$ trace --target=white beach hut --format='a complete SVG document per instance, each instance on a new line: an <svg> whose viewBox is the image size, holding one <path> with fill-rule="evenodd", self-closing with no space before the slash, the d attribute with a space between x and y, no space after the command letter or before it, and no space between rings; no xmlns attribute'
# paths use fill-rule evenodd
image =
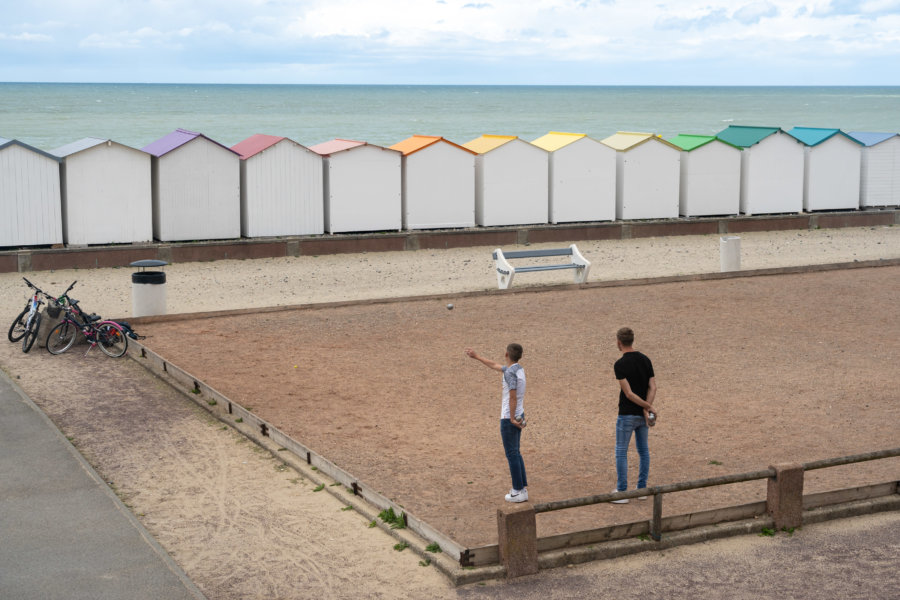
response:
<svg viewBox="0 0 900 600"><path fill-rule="evenodd" d="M668 140L681 149L679 206L681 215L689 217L738 214L740 209L741 149L713 136L680 134Z"/></svg>
<svg viewBox="0 0 900 600"><path fill-rule="evenodd" d="M238 238L241 232L240 215L240 167L237 153L199 133L179 129L141 149L152 155L153 213L153 236L161 241L202 240Z"/></svg>
<svg viewBox="0 0 900 600"><path fill-rule="evenodd" d="M471 227L475 225L475 152L438 136L415 135L389 147L402 153L402 227L407 230L437 228Z"/></svg>
<svg viewBox="0 0 900 600"><path fill-rule="evenodd" d="M801 143L778 127L758 127L733 125L716 134L719 139L741 148L741 188L740 211L746 215L803 212L803 189L804 149Z"/></svg>
<svg viewBox="0 0 900 600"><path fill-rule="evenodd" d="M9 247L58 244L63 243L61 211L60 176L60 158L16 140L0 138L0 227L0 247Z"/></svg>
<svg viewBox="0 0 900 600"><path fill-rule="evenodd" d="M241 234L246 237L256 237L319 234L324 232L323 163L320 155L287 138L261 134L255 134L230 148L240 156L240 176Z"/></svg>
<svg viewBox="0 0 900 600"><path fill-rule="evenodd" d="M615 220L616 215L616 151L606 145L583 134L556 132L550 132L531 143L549 152L549 222L554 223Z"/></svg>
<svg viewBox="0 0 900 600"><path fill-rule="evenodd" d="M324 158L324 207L325 231L332 233L345 232L401 230L401 152L355 140L336 139L312 146L311 150Z"/></svg>
<svg viewBox="0 0 900 600"><path fill-rule="evenodd" d="M515 136L483 135L462 145L477 153L475 165L475 219L479 226L495 226L529 224L543 224L548 222L549 180L547 151Z"/></svg>
<svg viewBox="0 0 900 600"><path fill-rule="evenodd" d="M862 132L850 132L851 136L863 144L861 166L860 205L866 207L900 206L900 134L892 133Z"/></svg>
<svg viewBox="0 0 900 600"><path fill-rule="evenodd" d="M787 132L805 145L803 208L808 211L850 209L859 209L862 143L838 129L795 127Z"/></svg>
<svg viewBox="0 0 900 600"><path fill-rule="evenodd" d="M106 139L88 137L52 150L52 154L62 159L61 177L63 238L66 244L77 245L146 242L153 239L152 218L151 158L146 152Z"/></svg>
<svg viewBox="0 0 900 600"><path fill-rule="evenodd" d="M679 214L680 148L651 133L619 132L601 141L617 152L616 199L616 219L643 219L677 218Z"/></svg>

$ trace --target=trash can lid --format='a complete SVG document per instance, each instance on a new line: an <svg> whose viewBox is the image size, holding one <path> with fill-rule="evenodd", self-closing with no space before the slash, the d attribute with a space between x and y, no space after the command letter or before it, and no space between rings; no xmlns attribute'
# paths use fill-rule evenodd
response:
<svg viewBox="0 0 900 600"><path fill-rule="evenodd" d="M154 259L146 259L144 260L140 260L130 263L131 267L143 268L152 267L160 267L165 266L168 264L166 261Z"/></svg>

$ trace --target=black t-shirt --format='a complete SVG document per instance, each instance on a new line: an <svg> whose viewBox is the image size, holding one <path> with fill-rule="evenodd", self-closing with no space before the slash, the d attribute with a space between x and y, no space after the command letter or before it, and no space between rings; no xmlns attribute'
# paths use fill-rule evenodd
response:
<svg viewBox="0 0 900 600"><path fill-rule="evenodd" d="M642 399L646 400L648 391L650 378L655 376L651 360L645 355L638 351L632 351L624 354L614 365L615 376L617 380L627 379L632 391ZM630 400L625 395L620 389L619 400L619 415L643 415L643 408Z"/></svg>

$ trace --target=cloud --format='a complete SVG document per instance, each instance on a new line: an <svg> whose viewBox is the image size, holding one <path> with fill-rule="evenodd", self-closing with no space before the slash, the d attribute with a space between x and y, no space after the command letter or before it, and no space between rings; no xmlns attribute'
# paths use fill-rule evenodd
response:
<svg viewBox="0 0 900 600"><path fill-rule="evenodd" d="M18 34L10 34L0 33L0 40L20 41L27 42L52 42L54 37L44 34L38 34L27 32L23 32Z"/></svg>
<svg viewBox="0 0 900 600"><path fill-rule="evenodd" d="M494 7L489 3L467 3L461 8L468 9L475 9L480 10Z"/></svg>
<svg viewBox="0 0 900 600"><path fill-rule="evenodd" d="M694 17L685 17L667 16L661 17L654 23L654 28L658 30L665 30L686 31L692 29L703 30L713 26L728 22L727 11L723 8L709 9L704 14Z"/></svg>
<svg viewBox="0 0 900 600"><path fill-rule="evenodd" d="M778 8L769 2L756 2L751 4L745 5L740 8L734 13L733 18L737 21L745 25L750 25L757 24L762 18L772 18L778 16L780 12Z"/></svg>

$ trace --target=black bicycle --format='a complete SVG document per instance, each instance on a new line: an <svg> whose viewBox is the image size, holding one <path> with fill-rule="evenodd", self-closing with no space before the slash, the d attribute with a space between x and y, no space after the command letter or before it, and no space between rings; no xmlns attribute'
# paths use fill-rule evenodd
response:
<svg viewBox="0 0 900 600"><path fill-rule="evenodd" d="M16 318L11 325L8 332L8 339L14 343L22 339L22 349L25 353L29 352L33 345L39 332L42 318L40 307L44 302L41 297L46 298L54 309L67 302L67 294L77 282L73 282L61 296L57 298L51 296L23 277L28 287L34 290L25 308Z"/></svg>
<svg viewBox="0 0 900 600"><path fill-rule="evenodd" d="M74 345L78 332L82 333L89 343L85 356L93 347L98 346L108 356L116 358L124 355L127 350L128 341L127 336L120 324L114 321L102 320L100 316L93 314L86 314L78 307L79 301L67 297L67 302L60 305L66 314L64 319L51 330L47 337L46 346L49 353L56 355L64 353Z"/></svg>

